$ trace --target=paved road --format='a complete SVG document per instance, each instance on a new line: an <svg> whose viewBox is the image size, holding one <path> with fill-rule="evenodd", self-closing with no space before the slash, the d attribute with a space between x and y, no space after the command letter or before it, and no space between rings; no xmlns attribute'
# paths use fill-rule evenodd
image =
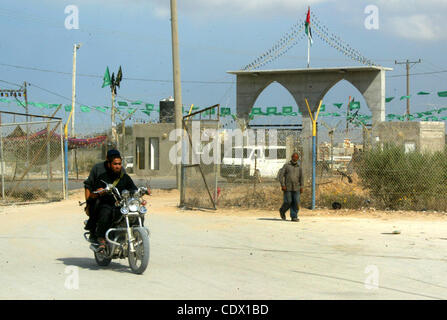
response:
<svg viewBox="0 0 447 320"><path fill-rule="evenodd" d="M106 269L98 267L88 246L81 236L81 223L84 218L76 205L77 198L58 203L10 208L0 210L0 299L447 299L447 262L445 226L437 221L405 221L397 222L358 218L303 217L299 223L282 221L270 214L238 217L218 213L182 211L168 208L176 203L169 202L154 204L147 220L152 233L150 266L142 276L130 273L127 260L116 260ZM75 279L78 274L79 287L70 287L70 279ZM400 235L389 234L397 224L402 231Z"/></svg>

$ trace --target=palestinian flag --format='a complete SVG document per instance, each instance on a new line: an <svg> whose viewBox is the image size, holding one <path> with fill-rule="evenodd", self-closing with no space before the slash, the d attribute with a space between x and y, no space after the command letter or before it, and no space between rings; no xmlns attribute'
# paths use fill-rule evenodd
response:
<svg viewBox="0 0 447 320"><path fill-rule="evenodd" d="M305 32L308 37L310 40L310 44L312 44L313 43L311 30L310 23L310 8L309 6L306 19L305 24Z"/></svg>

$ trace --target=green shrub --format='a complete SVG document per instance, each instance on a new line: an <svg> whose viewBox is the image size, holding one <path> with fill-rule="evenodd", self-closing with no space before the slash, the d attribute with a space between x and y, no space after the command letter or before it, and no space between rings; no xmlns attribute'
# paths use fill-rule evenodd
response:
<svg viewBox="0 0 447 320"><path fill-rule="evenodd" d="M364 152L359 158L355 165L356 171L361 180L362 187L369 190L370 196L374 202L374 206L393 209L408 209L419 210L426 209L445 210L444 201L438 201L446 198L447 192L446 182L447 182L447 152L426 153L414 152L405 153L403 146L387 144L382 147L376 147Z"/></svg>

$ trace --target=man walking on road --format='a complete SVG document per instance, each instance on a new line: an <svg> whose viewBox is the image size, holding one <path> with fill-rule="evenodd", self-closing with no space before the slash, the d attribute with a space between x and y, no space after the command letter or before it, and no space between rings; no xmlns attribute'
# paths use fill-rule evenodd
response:
<svg viewBox="0 0 447 320"><path fill-rule="evenodd" d="M284 200L282 205L280 209L279 208L280 215L283 220L287 220L286 219L285 213L290 209L291 220L295 222L299 222L298 215L300 199L300 195L303 191L303 178L302 169L298 161L299 157L298 153L293 153L291 161L285 164L280 170L278 175L279 181L281 185L281 189L284 194Z"/></svg>

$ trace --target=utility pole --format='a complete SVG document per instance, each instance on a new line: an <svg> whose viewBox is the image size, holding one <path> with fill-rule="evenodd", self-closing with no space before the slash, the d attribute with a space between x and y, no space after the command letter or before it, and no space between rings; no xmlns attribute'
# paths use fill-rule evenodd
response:
<svg viewBox="0 0 447 320"><path fill-rule="evenodd" d="M405 62L401 62L395 61L395 64L405 64L406 66L406 78L407 94L406 92L407 98L407 108L406 113L407 117L407 121L409 121L410 117L410 81L409 72L412 64L415 65L413 64L421 63L421 59L420 59L417 61L409 61L408 58Z"/></svg>
<svg viewBox="0 0 447 320"><path fill-rule="evenodd" d="M180 68L179 57L178 34L177 7L177 0L170 0L171 14L171 21L172 43L173 76L174 88L174 97L175 119L175 129L182 129L182 98L181 87ZM181 194L181 171L182 167L181 164L177 164L176 173L177 187ZM182 149L181 144L177 144L179 148L180 153L182 153Z"/></svg>
<svg viewBox="0 0 447 320"><path fill-rule="evenodd" d="M112 91L112 101L111 116L112 142L114 148L118 149L118 140L116 127L115 116L116 113L115 108L115 100L116 90L115 86L113 86Z"/></svg>
<svg viewBox="0 0 447 320"><path fill-rule="evenodd" d="M76 65L77 51L81 46L81 44L74 44L73 47L73 58L72 79L72 117L71 130L71 134L72 138L76 138L75 129L75 111L76 89ZM75 165L76 155L76 148L73 148L72 157L72 167L73 169ZM77 169L77 165L76 163L76 167Z"/></svg>
<svg viewBox="0 0 447 320"><path fill-rule="evenodd" d="M26 160L26 167L28 167L29 163L29 155L30 151L29 140L29 122L28 124L29 119L28 114L29 114L27 92L27 84L25 80L24 85L24 87L23 92L25 100L26 119L27 126L26 124L26 141L27 139L26 151L27 155Z"/></svg>

